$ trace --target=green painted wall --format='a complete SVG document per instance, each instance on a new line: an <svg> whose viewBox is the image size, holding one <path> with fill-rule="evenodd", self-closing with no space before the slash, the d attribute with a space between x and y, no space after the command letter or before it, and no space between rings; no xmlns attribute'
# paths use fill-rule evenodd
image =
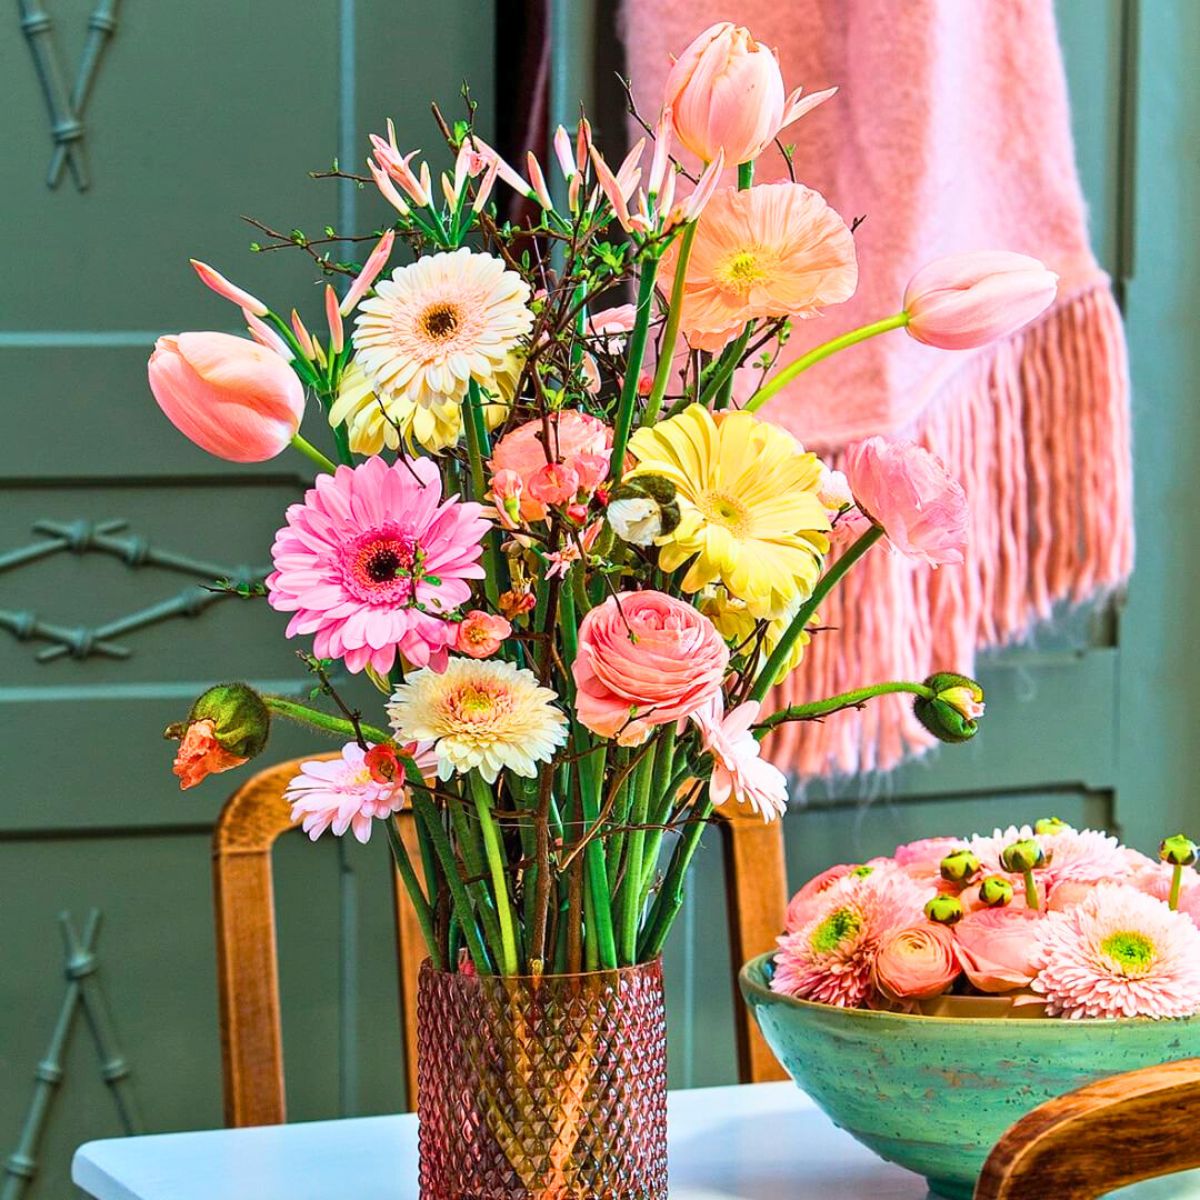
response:
<svg viewBox="0 0 1200 1200"><path fill-rule="evenodd" d="M299 255L247 256L238 212L310 230L355 219L358 194L304 179L342 146L346 161L390 112L412 145L431 145L424 105L431 94L452 105L460 78L469 75L480 98L491 95L492 5L475 0L311 0L301 23L290 0L210 0L204 6L126 2L87 115L93 189L44 188L51 143L37 79L13 13L0 19L0 249L13 269L0 296L0 553L32 543L36 521L120 518L152 545L234 567L264 561L279 511L300 485L288 466L241 469L216 463L192 449L157 416L145 387L144 362L154 334L180 328L229 327L230 309L188 278L188 255L212 260L250 287L318 312L312 277ZM1200 42L1200 8L1189 0L1058 0L1080 157L1098 251L1125 286L1135 385L1140 550L1138 574L1115 619L1077 617L988 663L989 721L983 738L884 778L814 788L788 825L788 858L797 881L836 858L867 856L922 833L1022 820L1052 809L1070 821L1113 826L1148 846L1166 826L1198 824L1190 781L1199 756L1190 733L1199 699L1196 539L1189 519L1200 497L1191 464L1200 422L1190 389L1200 351L1191 330L1197 263L1194 214L1200 194L1200 87L1191 66ZM102 908L101 976L147 1128L216 1125L221 1117L207 834L226 791L218 781L180 797L159 732L212 677L246 675L281 688L297 678L279 621L265 607L232 603L119 637L129 658L35 661L44 644L0 631L0 1154L14 1146L64 988L56 913ZM290 1106L294 1119L394 1109L403 1103L384 847L316 846L286 838L276 856ZM674 1084L702 1084L733 1079L732 1010L719 857L714 844L701 856L687 909L668 951ZM194 586L192 575L66 552L0 574L0 609L70 626L98 626ZM120 1131L83 1024L77 1027L30 1198L66 1195L69 1154L79 1141ZM53 15L68 77L78 57L92 0L54 0ZM280 759L308 748L300 736L280 737L270 753Z"/></svg>

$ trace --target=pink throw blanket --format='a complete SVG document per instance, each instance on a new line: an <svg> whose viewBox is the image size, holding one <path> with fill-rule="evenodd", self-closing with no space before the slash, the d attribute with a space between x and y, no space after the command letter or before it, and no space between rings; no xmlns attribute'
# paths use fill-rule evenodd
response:
<svg viewBox="0 0 1200 1200"><path fill-rule="evenodd" d="M966 567L931 570L877 549L821 611L821 623L838 631L815 638L806 661L782 687L787 703L843 691L866 679L922 678L938 669L973 670L976 649L1020 640L1060 602L1081 602L1116 588L1132 569L1133 527L1127 368L1121 324L1107 278L1090 251L1070 132L1067 95L1051 0L668 0L624 0L624 36L635 96L645 117L656 117L669 58L712 22L732 19L778 50L786 86L813 91L836 85L842 91L781 135L795 146L796 179L821 191L844 218L866 217L856 233L861 288L853 300L795 328L788 357L846 330L896 312L907 280L919 266L944 253L1003 248L1037 256L1061 276L1058 301L1041 319L1008 341L965 354L936 351L894 331L810 369L763 411L835 462L846 443L877 433L912 436L942 456L967 490L974 515ZM793 725L773 739L772 758L802 776L889 768L931 742L903 699L889 698L825 722ZM758 181L786 176L782 157L769 151L759 163Z"/></svg>

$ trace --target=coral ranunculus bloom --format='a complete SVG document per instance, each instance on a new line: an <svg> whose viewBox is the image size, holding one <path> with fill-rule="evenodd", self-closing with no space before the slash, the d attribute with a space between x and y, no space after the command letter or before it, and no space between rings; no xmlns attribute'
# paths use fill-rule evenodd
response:
<svg viewBox="0 0 1200 1200"><path fill-rule="evenodd" d="M253 341L220 332L187 332L159 338L148 364L149 384L161 410L186 437L214 456L233 462L258 462L274 458L286 448L299 430L304 408L304 390L295 372L278 354Z"/></svg>
<svg viewBox="0 0 1200 1200"><path fill-rule="evenodd" d="M854 239L847 225L818 192L792 182L759 185L746 190L724 189L714 194L700 219L687 268L681 326L690 344L697 349L719 350L752 319L789 316L802 319L818 315L823 308L848 300L856 291L858 276ZM679 251L675 242L665 254L659 277L665 289L671 286Z"/></svg>

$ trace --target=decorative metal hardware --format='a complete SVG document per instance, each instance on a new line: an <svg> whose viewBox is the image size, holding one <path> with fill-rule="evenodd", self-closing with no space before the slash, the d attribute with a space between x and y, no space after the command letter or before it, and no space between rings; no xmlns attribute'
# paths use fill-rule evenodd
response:
<svg viewBox="0 0 1200 1200"><path fill-rule="evenodd" d="M129 523L120 519L92 522L82 519L69 522L39 520L32 529L42 537L29 545L0 554L0 574L66 551L75 554L102 553L117 557L134 569L153 566L208 580L227 579L238 585L252 586L264 579L267 569L240 565L233 567L194 558L152 545L146 538L133 534L119 536ZM229 593L193 585L163 600L95 627L70 627L42 619L31 611L0 609L0 627L8 630L19 642L34 639L51 643L36 654L37 661L45 663L68 656L81 660L96 655L117 659L127 659L133 651L116 638L154 624L178 617L195 617Z"/></svg>
<svg viewBox="0 0 1200 1200"><path fill-rule="evenodd" d="M56 189L68 164L78 190L84 192L91 184L85 149L83 118L104 50L117 29L117 12L119 0L99 0L88 21L88 33L79 63L74 84L68 97L54 38L53 21L39 0L19 0L20 24L29 44L51 120L51 131L55 146L46 181L49 188Z"/></svg>
<svg viewBox="0 0 1200 1200"><path fill-rule="evenodd" d="M36 1068L34 1090L17 1147L2 1164L5 1178L0 1189L0 1200L18 1200L37 1174L37 1152L46 1129L52 1100L64 1077L64 1059L79 1010L83 1013L101 1062L101 1075L111 1090L121 1127L126 1134L138 1133L143 1127L129 1081L130 1067L120 1051L107 1002L96 974L98 964L95 948L102 916L96 908L89 913L81 939L68 913L60 913L59 922L65 949L66 992L46 1051Z"/></svg>

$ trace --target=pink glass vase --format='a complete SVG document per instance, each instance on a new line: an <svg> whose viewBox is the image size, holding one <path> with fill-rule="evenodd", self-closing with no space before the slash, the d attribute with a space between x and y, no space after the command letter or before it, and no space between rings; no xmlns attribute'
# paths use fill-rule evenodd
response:
<svg viewBox="0 0 1200 1200"><path fill-rule="evenodd" d="M666 1024L661 964L657 961L633 967L578 975L508 978L454 974L423 965L418 990L418 1094L421 1200L659 1200L667 1196L666 1100Z"/></svg>

